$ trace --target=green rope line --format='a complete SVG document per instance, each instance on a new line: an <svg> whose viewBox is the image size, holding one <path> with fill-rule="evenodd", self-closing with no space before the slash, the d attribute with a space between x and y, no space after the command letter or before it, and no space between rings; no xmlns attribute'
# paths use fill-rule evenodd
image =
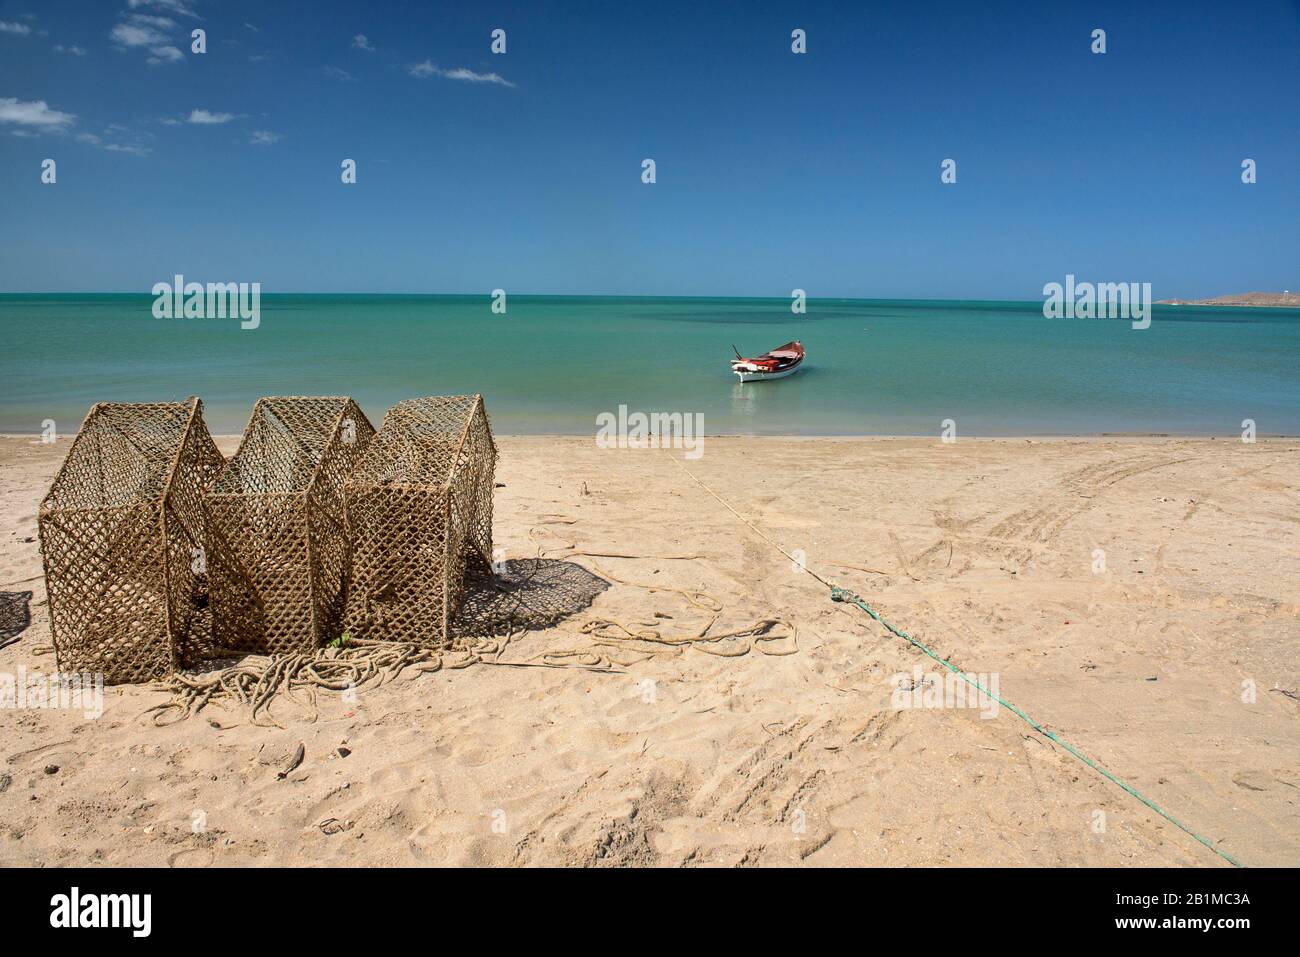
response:
<svg viewBox="0 0 1300 957"><path fill-rule="evenodd" d="M1234 866L1244 867L1239 861L1216 847L1213 843L1190 828L1161 808L1153 801L1103 767L1099 765L1077 748L1062 739L1018 708L989 691L963 671L939 656L923 643L891 624L855 594L837 586L831 586L831 600L855 604L894 635L907 641L946 668L1029 724L1034 730L1061 746L1091 768L1118 786L1159 815Z"/></svg>
<svg viewBox="0 0 1300 957"><path fill-rule="evenodd" d="M670 452L666 452L671 460L696 483L757 535L799 566L803 571L831 589L832 601L854 603L892 633L908 642L1016 715L1045 737L1060 745L1084 763L1115 784L1159 815L1234 866L1241 868L1242 864L1162 809L1151 800L1095 762L1082 752L1033 719L1018 708L985 689L967 674L940 657L923 643L897 628L878 614L857 595L837 586L809 568L745 517L701 480Z"/></svg>

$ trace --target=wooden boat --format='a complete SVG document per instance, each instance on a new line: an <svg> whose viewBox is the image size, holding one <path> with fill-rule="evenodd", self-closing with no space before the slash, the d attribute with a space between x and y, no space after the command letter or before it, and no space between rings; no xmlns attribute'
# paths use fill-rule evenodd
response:
<svg viewBox="0 0 1300 957"><path fill-rule="evenodd" d="M750 358L744 357L732 346L737 357L731 361L732 372L738 376L742 382L775 380L789 376L798 370L805 356L805 351L800 341L796 340L787 343L759 356Z"/></svg>

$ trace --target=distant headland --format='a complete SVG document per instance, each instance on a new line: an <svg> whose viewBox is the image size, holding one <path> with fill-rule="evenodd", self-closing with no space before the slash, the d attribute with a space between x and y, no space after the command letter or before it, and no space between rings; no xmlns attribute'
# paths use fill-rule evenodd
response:
<svg viewBox="0 0 1300 957"><path fill-rule="evenodd" d="M1228 295L1211 298L1194 300L1172 299L1158 300L1158 304L1181 305L1230 306L1255 307L1281 307L1300 308L1300 294L1288 291L1279 293L1271 292L1250 292L1242 294Z"/></svg>

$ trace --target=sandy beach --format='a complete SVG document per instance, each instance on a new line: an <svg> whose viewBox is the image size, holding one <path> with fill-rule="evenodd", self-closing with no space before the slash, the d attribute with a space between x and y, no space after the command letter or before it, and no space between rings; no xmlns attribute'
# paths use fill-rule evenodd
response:
<svg viewBox="0 0 1300 957"><path fill-rule="evenodd" d="M695 483L682 465L769 536L967 672L998 676L999 693L1246 865L1300 865L1300 497L1296 440L1168 439L993 440L708 438L702 458L674 464L666 450L598 450L590 438L500 437L494 538L516 569L539 554L552 562L556 602L593 584L591 605L507 645L500 663L599 663L604 670L486 665L406 677L348 700L320 697L317 715L278 701L272 728L251 726L242 710L212 706L185 722L157 728L141 713L168 697L151 686L108 687L100 719L60 710L0 710L0 865L859 865L1226 866L1226 862L1003 709L896 707L894 676L937 672L936 664L800 571ZM1 672L53 670L38 542L36 510L68 446L11 436L0 440ZM696 636L717 612L708 634L723 634L776 618L772 641L735 640L674 647L608 639L618 626L671 639ZM280 777L301 742L302 765Z"/></svg>

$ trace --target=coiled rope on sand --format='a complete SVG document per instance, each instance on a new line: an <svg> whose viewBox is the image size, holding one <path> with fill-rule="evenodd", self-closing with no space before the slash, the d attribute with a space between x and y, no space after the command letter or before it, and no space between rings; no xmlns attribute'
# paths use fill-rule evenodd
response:
<svg viewBox="0 0 1300 957"><path fill-rule="evenodd" d="M271 703L279 694L315 712L317 691L341 693L388 684L409 668L418 673L469 667L496 649L490 645L452 647L444 651L403 643L349 639L340 646L323 649L313 655L299 653L269 658L251 658L233 666L205 675L173 674L159 684L162 690L172 691L172 699L143 711L159 726L174 724L194 716L214 700L228 700L249 708L249 722L261 727L281 727L270 714ZM458 655L448 662L448 653Z"/></svg>
<svg viewBox="0 0 1300 957"><path fill-rule="evenodd" d="M657 628L596 617L580 626L588 648L545 651L531 661L502 661L501 654L524 631L511 616L504 634L456 639L444 647L430 648L408 643L345 637L336 645L306 653L267 657L251 656L227 668L200 675L176 673L157 683L160 690L171 692L171 698L140 713L159 727L186 721L215 701L247 708L250 723L263 727L281 727L271 714L271 704L280 696L311 711L310 722L318 718L317 694L355 692L388 684L408 669L415 675L443 670L459 670L478 664L522 668L561 668L609 674L626 673L617 670L666 652L677 653L689 648L720 657L739 657L754 651L767 656L791 655L798 651L797 628L785 618L764 618L743 629L709 634L723 610L723 604L706 592L628 581L606 571L593 561L597 572L609 581L654 592L676 593L709 616L705 624L684 636L666 636ZM532 527L528 536L535 541L540 530L560 539L564 557L693 560L699 555L640 555L609 551L588 551L546 529ZM596 648L629 651L640 656L633 661L621 660ZM526 580L535 576L548 550L538 542L537 562ZM561 515L542 519L541 525L577 523ZM672 617L656 612L656 620Z"/></svg>

